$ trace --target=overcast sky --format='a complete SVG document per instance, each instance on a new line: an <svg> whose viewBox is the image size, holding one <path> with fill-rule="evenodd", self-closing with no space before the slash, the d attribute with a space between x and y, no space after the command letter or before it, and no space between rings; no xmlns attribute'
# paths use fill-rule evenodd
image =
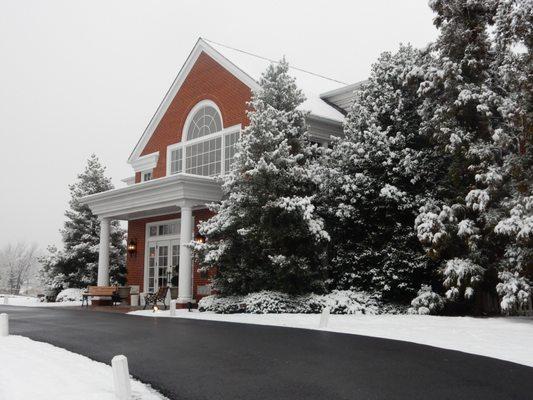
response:
<svg viewBox="0 0 533 400"><path fill-rule="evenodd" d="M60 244L60 230L69 197L67 185L73 182L91 153L96 153L107 167L107 172L116 186L123 186L122 179L133 174L126 160L195 42L199 36L274 59L285 55L290 64L347 82L354 82L367 78L371 65L382 51L396 51L400 42L422 47L437 37L432 22L432 14L425 0L277 1L177 1L94 1L0 0L0 246L17 241L35 242L43 248L50 244Z"/></svg>

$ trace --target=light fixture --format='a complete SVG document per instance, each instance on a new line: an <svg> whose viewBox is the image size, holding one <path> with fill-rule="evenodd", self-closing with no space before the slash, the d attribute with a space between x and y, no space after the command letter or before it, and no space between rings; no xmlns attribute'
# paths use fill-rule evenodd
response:
<svg viewBox="0 0 533 400"><path fill-rule="evenodd" d="M200 244L205 243L206 239L205 236L201 235L202 234L197 234L195 238L195 242L199 243Z"/></svg>
<svg viewBox="0 0 533 400"><path fill-rule="evenodd" d="M127 246L127 250L130 255L134 255L136 253L137 247L135 239L131 239L128 244Z"/></svg>
<svg viewBox="0 0 533 400"><path fill-rule="evenodd" d="M154 313L158 311L159 309L157 305L154 305L153 310Z"/></svg>

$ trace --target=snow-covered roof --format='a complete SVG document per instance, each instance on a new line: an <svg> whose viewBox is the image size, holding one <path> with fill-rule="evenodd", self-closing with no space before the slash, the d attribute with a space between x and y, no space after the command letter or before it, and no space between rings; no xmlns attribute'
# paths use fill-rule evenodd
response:
<svg viewBox="0 0 533 400"><path fill-rule="evenodd" d="M131 164L135 164L140 157L144 148L148 142L197 59L202 52L207 54L245 84L253 90L259 88L259 80L261 75L273 61L269 59L200 38L195 45L167 93L127 161ZM343 122L344 114L332 103L328 104L327 99L321 98L321 94L348 86L342 82L290 66L290 73L296 80L297 85L305 94L306 100L299 108L310 112L312 116L337 123Z"/></svg>
<svg viewBox="0 0 533 400"><path fill-rule="evenodd" d="M321 98L322 93L333 91L348 86L345 83L294 67L290 66L289 72L296 80L296 84L304 93L306 97L306 101L302 104L300 108L307 111L316 116L330 119L341 122L343 121L344 115ZM278 60L273 60L213 42L207 39L199 39L206 42L210 46L257 82L258 82L262 74L272 62L278 62L282 55L280 55Z"/></svg>

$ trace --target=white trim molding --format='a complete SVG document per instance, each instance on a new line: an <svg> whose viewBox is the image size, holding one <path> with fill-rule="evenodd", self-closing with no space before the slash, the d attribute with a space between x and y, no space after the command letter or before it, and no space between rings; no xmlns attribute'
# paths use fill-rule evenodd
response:
<svg viewBox="0 0 533 400"><path fill-rule="evenodd" d="M135 184L135 176L131 176L120 180L128 186Z"/></svg>
<svg viewBox="0 0 533 400"><path fill-rule="evenodd" d="M159 151L152 153L136 158L131 164L135 172L140 172L154 169L156 167L159 157Z"/></svg>
<svg viewBox="0 0 533 400"><path fill-rule="evenodd" d="M222 193L220 184L214 178L190 174L181 173L173 175L155 179L138 184L95 194L81 198L80 202L89 206L92 212L100 217L124 220L132 220L151 216L168 214L179 212L178 202L186 201L195 207L203 208L207 204L221 200Z"/></svg>

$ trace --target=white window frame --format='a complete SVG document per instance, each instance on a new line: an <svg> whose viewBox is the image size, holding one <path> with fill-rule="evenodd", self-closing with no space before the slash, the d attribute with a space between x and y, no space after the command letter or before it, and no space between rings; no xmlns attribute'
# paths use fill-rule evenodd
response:
<svg viewBox="0 0 533 400"><path fill-rule="evenodd" d="M221 126L224 127L224 121L222 117L222 113L216 103L211 100L206 99L197 103L190 111L185 121L182 133L182 142L188 141L188 130L194 116L201 108L210 106L216 110L219 115L221 122ZM206 137L211 135L207 135L200 138L191 139L191 141L199 139Z"/></svg>
<svg viewBox="0 0 533 400"><path fill-rule="evenodd" d="M181 143L178 143L167 146L166 167L166 175L168 176L173 175L172 172L172 153L173 151L181 148L182 150L182 156L181 167L182 167L180 172L174 173L175 174L184 172L184 167L185 163L183 162L185 157L184 151L184 147Z"/></svg>
<svg viewBox="0 0 533 400"><path fill-rule="evenodd" d="M221 131L198 138L190 140L186 140L185 134L184 130L183 141L167 146L166 169L166 175L171 176L171 152L179 148L182 148L182 164L181 173L186 173L186 148L191 145L201 142L210 140L221 137L222 140L221 145L221 162L220 175L224 175L227 171L225 171L225 154L224 150L226 146L226 137L228 134L237 132L241 135L242 125L238 124L221 130ZM197 176L203 176L202 174Z"/></svg>
<svg viewBox="0 0 533 400"><path fill-rule="evenodd" d="M153 170L151 169L149 170L145 170L141 171L141 182L145 182L154 179L153 176ZM148 180L145 179L145 174L147 174L150 173L150 179Z"/></svg>

